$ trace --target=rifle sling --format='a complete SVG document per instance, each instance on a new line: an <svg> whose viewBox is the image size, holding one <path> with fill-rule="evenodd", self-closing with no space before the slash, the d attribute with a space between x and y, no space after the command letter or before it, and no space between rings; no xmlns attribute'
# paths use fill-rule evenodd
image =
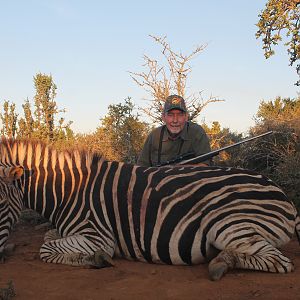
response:
<svg viewBox="0 0 300 300"><path fill-rule="evenodd" d="M166 126L164 124L161 129L159 141L158 154L157 164L160 164L161 160L161 156L162 144L163 137Z"/></svg>

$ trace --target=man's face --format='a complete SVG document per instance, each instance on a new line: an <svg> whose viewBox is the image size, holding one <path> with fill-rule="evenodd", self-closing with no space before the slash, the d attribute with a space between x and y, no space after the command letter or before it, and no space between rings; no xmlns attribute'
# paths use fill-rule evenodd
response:
<svg viewBox="0 0 300 300"><path fill-rule="evenodd" d="M171 134L176 134L180 133L183 129L185 125L185 123L188 119L188 117L187 113L177 109L174 109L167 112L162 115L162 118L165 123L167 127L167 128Z"/></svg>

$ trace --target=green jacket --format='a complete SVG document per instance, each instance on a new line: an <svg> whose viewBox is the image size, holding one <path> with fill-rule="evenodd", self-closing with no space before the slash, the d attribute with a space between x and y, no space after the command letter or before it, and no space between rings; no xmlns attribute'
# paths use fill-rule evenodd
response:
<svg viewBox="0 0 300 300"><path fill-rule="evenodd" d="M208 138L203 128L199 125L191 122L187 122L184 128L178 137L174 140L171 139L167 129L165 125L159 127L155 129L151 132L147 138L138 160L137 164L141 166L154 166L158 164L162 163L175 158L176 156L190 152L194 152L196 156L206 153L211 151ZM160 139L162 140L160 144Z"/></svg>

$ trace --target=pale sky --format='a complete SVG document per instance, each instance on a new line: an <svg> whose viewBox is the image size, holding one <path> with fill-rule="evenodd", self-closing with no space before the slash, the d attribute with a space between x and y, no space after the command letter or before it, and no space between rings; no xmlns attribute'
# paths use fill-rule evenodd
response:
<svg viewBox="0 0 300 300"><path fill-rule="evenodd" d="M207 48L191 62L192 70L188 84L187 94L196 94L201 91L204 99L212 95L227 100L223 102L210 104L199 117L209 124L214 121L219 121L222 127L229 127L232 131L245 132L253 125L253 117L257 111L260 101L274 100L276 96L296 98L300 89L293 84L297 79L295 68L289 67L286 50L281 47L275 56L268 60L264 58L261 42L255 39L256 25L259 13L267 1L255 0L175 1L136 1L48 0L6 1L0 0L1 7L0 14L0 106L5 99L15 103L21 113L21 106L26 98L33 102L34 91L33 77L39 72L51 75L58 88L56 101L59 107L67 110L65 118L73 121L72 130L83 133L94 131L106 113L108 105L120 103L129 96L137 106L147 107L145 99L149 99L149 94L135 84L129 75L129 71L140 72L147 70L142 67L144 54L157 59L160 49L148 35L165 36L173 49L188 55L198 45L208 44Z"/></svg>

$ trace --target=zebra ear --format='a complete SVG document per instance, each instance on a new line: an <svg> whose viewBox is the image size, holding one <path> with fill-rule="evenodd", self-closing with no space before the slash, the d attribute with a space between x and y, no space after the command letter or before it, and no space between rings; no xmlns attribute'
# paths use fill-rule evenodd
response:
<svg viewBox="0 0 300 300"><path fill-rule="evenodd" d="M23 175L24 171L22 167L18 166L8 167L0 166L0 179L1 177L3 181L7 183L12 183L13 181L18 179Z"/></svg>
<svg viewBox="0 0 300 300"><path fill-rule="evenodd" d="M23 167L19 166L14 166L16 167L11 167L9 171L8 178L11 182L15 180L16 180L20 179L24 172L24 171Z"/></svg>

